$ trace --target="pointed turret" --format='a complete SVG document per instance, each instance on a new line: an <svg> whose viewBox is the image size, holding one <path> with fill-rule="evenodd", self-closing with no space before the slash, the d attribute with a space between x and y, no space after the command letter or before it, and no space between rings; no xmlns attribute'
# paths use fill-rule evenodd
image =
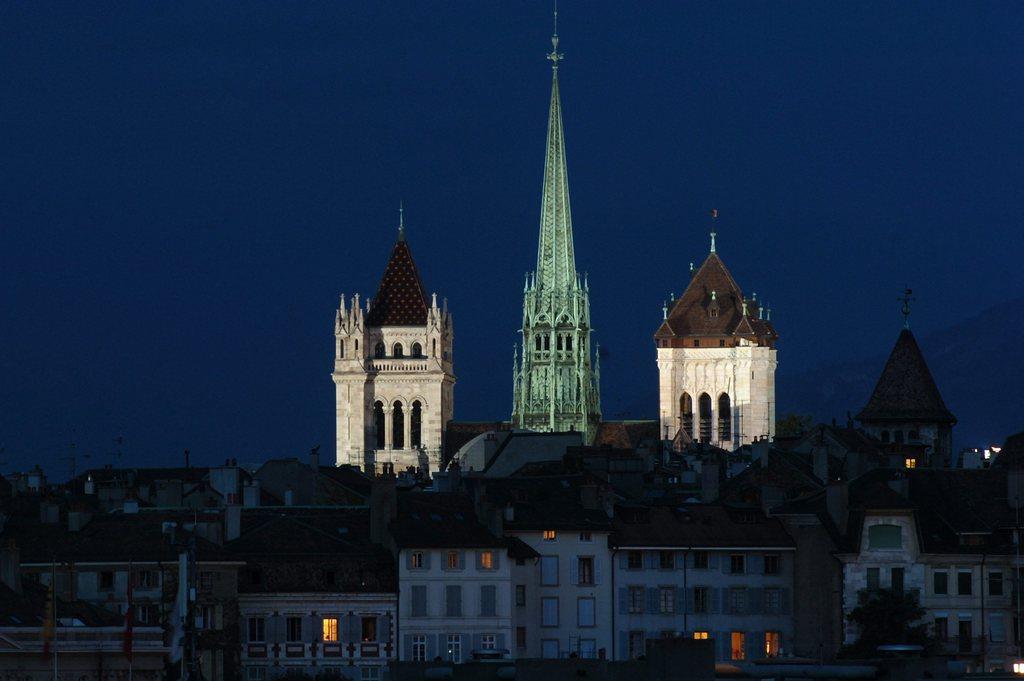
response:
<svg viewBox="0 0 1024 681"><path fill-rule="evenodd" d="M376 295L373 299L367 318L367 325L372 327L391 326L419 326L427 324L428 308L427 297L408 243L404 237L404 225L400 232L383 275Z"/></svg>

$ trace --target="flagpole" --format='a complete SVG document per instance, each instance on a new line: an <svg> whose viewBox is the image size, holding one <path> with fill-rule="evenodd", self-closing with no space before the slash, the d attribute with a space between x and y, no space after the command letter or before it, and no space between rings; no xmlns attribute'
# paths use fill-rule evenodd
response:
<svg viewBox="0 0 1024 681"><path fill-rule="evenodd" d="M51 605L53 634L53 677L54 681L59 681L58 664L58 642L56 634L57 617L56 580L56 576L55 561L51 561Z"/></svg>
<svg viewBox="0 0 1024 681"><path fill-rule="evenodd" d="M127 586L128 590L127 597L128 602L126 615L128 624L127 623L128 660L129 664L128 675L128 681L132 681L133 673L133 659L134 637L133 627L134 623L133 600L132 571L132 561L129 559L128 570L128 579Z"/></svg>

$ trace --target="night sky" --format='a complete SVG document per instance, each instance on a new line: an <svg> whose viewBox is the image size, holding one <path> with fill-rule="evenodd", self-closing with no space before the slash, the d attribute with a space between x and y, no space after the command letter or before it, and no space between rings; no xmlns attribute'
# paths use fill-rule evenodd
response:
<svg viewBox="0 0 1024 681"><path fill-rule="evenodd" d="M427 289L448 298L455 321L456 419L508 419L511 407L512 348L520 325L523 273L534 267L550 74L550 3L412 1L379 3L3 3L0 14L0 472L40 463L56 477L67 476L69 443L76 443L79 468L117 462L115 438L123 435L123 465L177 465L187 447L196 462L303 455L317 442L333 453L332 325L339 292L373 295L395 238L399 200L404 200L408 237ZM578 269L589 272L593 324L602 347L602 403L606 418L658 416L653 337L665 297L685 288L689 261L701 262L708 249L708 210L719 208L718 250L743 289L769 302L780 337L779 372L800 372L832 359L887 354L902 322L896 298L906 283L915 288L914 329L924 334L1021 294L1024 124L1024 8L1013 2L721 2L639 4L564 0L560 9L561 82Z"/></svg>

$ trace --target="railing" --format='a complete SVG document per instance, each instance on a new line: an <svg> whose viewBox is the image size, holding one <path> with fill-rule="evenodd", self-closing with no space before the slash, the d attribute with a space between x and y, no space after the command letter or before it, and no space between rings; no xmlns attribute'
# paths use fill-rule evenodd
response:
<svg viewBox="0 0 1024 681"><path fill-rule="evenodd" d="M250 642L243 647L243 658L251 659L284 658L322 659L339 658L378 659L396 654L394 650L388 651L389 644L379 641L365 642L316 641L314 642L284 642L280 643Z"/></svg>
<svg viewBox="0 0 1024 681"><path fill-rule="evenodd" d="M371 359L366 361L366 368L368 371L381 372L420 372L428 370L429 365L426 358L384 358L380 359Z"/></svg>
<svg viewBox="0 0 1024 681"><path fill-rule="evenodd" d="M876 596L891 591L890 589L863 589L857 593L858 603L862 605L866 603ZM915 602L920 603L920 589L916 588L904 589L897 592L898 593L906 594L911 596Z"/></svg>

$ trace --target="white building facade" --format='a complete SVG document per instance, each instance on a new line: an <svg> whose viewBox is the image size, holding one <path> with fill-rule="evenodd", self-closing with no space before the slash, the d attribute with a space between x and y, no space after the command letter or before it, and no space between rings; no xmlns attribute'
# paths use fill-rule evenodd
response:
<svg viewBox="0 0 1024 681"><path fill-rule="evenodd" d="M453 415L453 323L446 301L439 307L436 293L428 301L402 228L375 298L366 300L362 306L358 294L347 304L343 295L335 319L335 359L333 377L336 388L336 464L356 465L368 472L401 471L411 467L426 472L440 469L444 428Z"/></svg>

